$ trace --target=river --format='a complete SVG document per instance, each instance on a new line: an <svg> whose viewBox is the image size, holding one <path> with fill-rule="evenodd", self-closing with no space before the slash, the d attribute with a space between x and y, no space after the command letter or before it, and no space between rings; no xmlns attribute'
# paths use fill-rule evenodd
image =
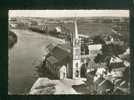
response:
<svg viewBox="0 0 134 100"><path fill-rule="evenodd" d="M9 79L8 80L8 89L11 94L24 94L28 93L33 84L36 80L38 78L34 75L36 74L35 67L40 62L43 55L45 52L47 44L48 45L51 43L56 43L54 44L63 43L63 41L61 40L50 36L38 34L38 33L27 30L23 30L15 29L11 31L13 31L16 33L18 41L17 42L11 50L9 50L9 58L8 75Z"/></svg>

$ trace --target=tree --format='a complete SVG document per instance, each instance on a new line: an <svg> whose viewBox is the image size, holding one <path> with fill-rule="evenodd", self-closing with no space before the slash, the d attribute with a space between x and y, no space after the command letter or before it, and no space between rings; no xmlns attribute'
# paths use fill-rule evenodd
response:
<svg viewBox="0 0 134 100"><path fill-rule="evenodd" d="M122 45L111 43L112 44L107 44L102 46L102 53L107 56L116 56L125 52L126 48Z"/></svg>
<svg viewBox="0 0 134 100"><path fill-rule="evenodd" d="M14 32L10 31L8 33L8 48L11 49L17 42L17 36Z"/></svg>
<svg viewBox="0 0 134 100"><path fill-rule="evenodd" d="M105 44L105 42L103 38L104 37L99 36L101 35L97 35L93 37L93 43L96 44Z"/></svg>
<svg viewBox="0 0 134 100"><path fill-rule="evenodd" d="M116 44L110 43L112 44L104 44L102 47L102 51L101 49L102 53L103 54L99 54L95 57L94 61L97 63L105 62L110 72L110 68L109 64L110 66L110 61L111 57L115 56L119 56L117 55L124 53L126 49L126 48L123 47L123 46Z"/></svg>

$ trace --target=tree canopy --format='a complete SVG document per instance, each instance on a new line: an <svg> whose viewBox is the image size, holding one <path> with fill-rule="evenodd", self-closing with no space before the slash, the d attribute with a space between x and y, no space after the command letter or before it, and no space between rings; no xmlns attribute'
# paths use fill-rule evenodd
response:
<svg viewBox="0 0 134 100"><path fill-rule="evenodd" d="M96 44L104 44L105 42L102 36L98 35L95 36L91 39L93 39L93 43Z"/></svg>

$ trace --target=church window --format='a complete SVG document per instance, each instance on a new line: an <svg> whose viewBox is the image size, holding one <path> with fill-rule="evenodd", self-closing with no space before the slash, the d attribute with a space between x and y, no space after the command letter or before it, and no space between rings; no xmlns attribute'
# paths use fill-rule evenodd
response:
<svg viewBox="0 0 134 100"><path fill-rule="evenodd" d="M77 69L75 75L77 77L79 77L79 71Z"/></svg>
<svg viewBox="0 0 134 100"><path fill-rule="evenodd" d="M76 64L76 68L78 68L78 61Z"/></svg>

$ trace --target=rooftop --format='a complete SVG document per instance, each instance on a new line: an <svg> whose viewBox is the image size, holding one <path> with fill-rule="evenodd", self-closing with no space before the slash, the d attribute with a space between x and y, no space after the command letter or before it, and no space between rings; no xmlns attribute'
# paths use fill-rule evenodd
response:
<svg viewBox="0 0 134 100"><path fill-rule="evenodd" d="M90 45L88 46L89 50L100 50L102 48L102 44L93 44L95 45Z"/></svg>
<svg viewBox="0 0 134 100"><path fill-rule="evenodd" d="M46 58L47 60L48 61L52 64L54 64L62 61L64 58L69 57L70 57L71 53L69 51L69 46L67 45L60 44L56 46L52 48L52 49L48 55L50 55ZM70 49L70 51L71 51L71 50Z"/></svg>

